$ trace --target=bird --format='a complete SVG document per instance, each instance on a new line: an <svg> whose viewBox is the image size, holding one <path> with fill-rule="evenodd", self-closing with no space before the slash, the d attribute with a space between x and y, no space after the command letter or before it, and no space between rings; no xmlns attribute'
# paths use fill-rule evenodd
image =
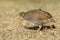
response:
<svg viewBox="0 0 60 40"><path fill-rule="evenodd" d="M52 15L48 12L41 9L31 9L33 10L29 10L25 12L20 12L20 14L19 15L25 19L27 21L29 21L35 24L34 26L36 26L32 28L36 28L34 29L38 28L39 31L42 30L54 28L56 28L54 24L55 22L55 21ZM32 27L28 28L30 27L26 27L26 28L31 29Z"/></svg>

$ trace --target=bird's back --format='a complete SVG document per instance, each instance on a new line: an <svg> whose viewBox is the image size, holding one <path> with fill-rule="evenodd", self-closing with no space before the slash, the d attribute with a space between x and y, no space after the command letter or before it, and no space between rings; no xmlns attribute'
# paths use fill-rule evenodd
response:
<svg viewBox="0 0 60 40"><path fill-rule="evenodd" d="M52 18L52 15L47 12L40 9L36 10L33 10L27 11L27 16L28 14L31 18L31 16L36 19L42 20Z"/></svg>

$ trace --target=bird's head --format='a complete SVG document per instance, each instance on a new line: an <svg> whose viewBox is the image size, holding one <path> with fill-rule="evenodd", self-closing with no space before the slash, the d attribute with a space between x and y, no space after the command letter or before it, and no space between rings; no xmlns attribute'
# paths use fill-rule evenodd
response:
<svg viewBox="0 0 60 40"><path fill-rule="evenodd" d="M23 17L27 16L26 15L26 13L24 12L20 12L20 14L19 15Z"/></svg>

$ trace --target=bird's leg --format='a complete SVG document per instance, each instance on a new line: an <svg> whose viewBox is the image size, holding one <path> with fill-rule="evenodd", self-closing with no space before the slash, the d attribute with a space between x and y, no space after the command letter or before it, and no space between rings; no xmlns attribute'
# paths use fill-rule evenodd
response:
<svg viewBox="0 0 60 40"><path fill-rule="evenodd" d="M49 21L48 25L53 29L54 28L56 28L53 22L52 23L50 19L48 19Z"/></svg>
<svg viewBox="0 0 60 40"><path fill-rule="evenodd" d="M52 23L54 22L49 22L48 24L50 27L50 28L54 29L52 28L56 28L54 24Z"/></svg>
<svg viewBox="0 0 60 40"><path fill-rule="evenodd" d="M42 25L40 29L41 30L51 29L50 28L50 26L44 23L42 23Z"/></svg>
<svg viewBox="0 0 60 40"><path fill-rule="evenodd" d="M52 25L52 28L56 28L55 25Z"/></svg>
<svg viewBox="0 0 60 40"><path fill-rule="evenodd" d="M39 29L37 31L43 30L44 29L43 24L43 22L40 27L39 25Z"/></svg>
<svg viewBox="0 0 60 40"><path fill-rule="evenodd" d="M39 29L36 31L40 31L40 27L41 28L39 25Z"/></svg>

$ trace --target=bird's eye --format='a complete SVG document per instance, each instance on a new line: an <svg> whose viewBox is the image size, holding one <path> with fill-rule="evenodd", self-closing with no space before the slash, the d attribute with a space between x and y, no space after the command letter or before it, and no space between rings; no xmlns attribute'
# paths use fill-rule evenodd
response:
<svg viewBox="0 0 60 40"><path fill-rule="evenodd" d="M24 17L26 14L25 12L20 12L20 16Z"/></svg>

